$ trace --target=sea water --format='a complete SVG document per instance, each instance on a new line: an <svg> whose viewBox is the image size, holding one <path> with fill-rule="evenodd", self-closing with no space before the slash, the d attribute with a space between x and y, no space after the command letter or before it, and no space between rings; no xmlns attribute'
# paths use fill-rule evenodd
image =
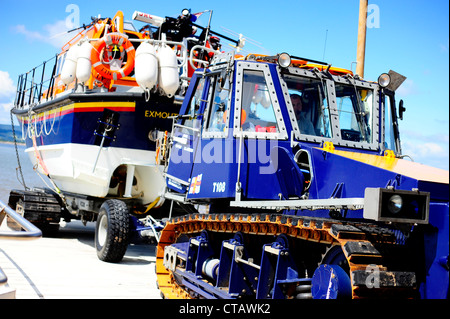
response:
<svg viewBox="0 0 450 319"><path fill-rule="evenodd" d="M9 194L12 189L18 189L23 190L24 186L19 182L20 176L18 168L19 167L14 144L0 143L0 199L3 203L8 204ZM37 187L45 187L44 181L48 183L46 175L42 175L43 181L33 169L33 166L28 156L25 152L26 147L23 145L18 145L18 150L20 162L26 186L30 188Z"/></svg>

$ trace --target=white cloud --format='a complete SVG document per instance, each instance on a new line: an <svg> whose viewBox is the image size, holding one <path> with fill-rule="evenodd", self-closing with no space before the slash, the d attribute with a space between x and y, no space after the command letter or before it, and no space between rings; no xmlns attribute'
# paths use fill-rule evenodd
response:
<svg viewBox="0 0 450 319"><path fill-rule="evenodd" d="M426 144L422 144L420 148L420 154L423 156L427 156L425 155L432 156L444 156L444 148L439 145L440 144L434 143L424 143Z"/></svg>
<svg viewBox="0 0 450 319"><path fill-rule="evenodd" d="M25 35L27 40L32 41L36 40L41 41L43 41L45 37L38 32L36 32L30 31L26 29L25 25L17 25L13 27L12 26L12 30L17 33Z"/></svg>
<svg viewBox="0 0 450 319"><path fill-rule="evenodd" d="M0 124L6 124L10 123L11 119L10 118L10 110L12 109L14 104L12 100L10 103L0 103Z"/></svg>
<svg viewBox="0 0 450 319"><path fill-rule="evenodd" d="M0 98L10 98L15 95L16 91L16 88L8 72L2 71L0 69Z"/></svg>
<svg viewBox="0 0 450 319"><path fill-rule="evenodd" d="M9 112L12 108L14 104L12 102L10 103L0 103L0 111L4 111Z"/></svg>
<svg viewBox="0 0 450 319"><path fill-rule="evenodd" d="M406 96L415 94L419 93L419 89L413 80L409 79L406 79L404 83L399 87L396 93L399 96Z"/></svg>
<svg viewBox="0 0 450 319"><path fill-rule="evenodd" d="M448 142L449 138L449 134L444 134L440 136L432 135L434 136L427 136L409 132L409 135L402 134L402 153L411 156L415 162L447 170L449 170L449 146Z"/></svg>
<svg viewBox="0 0 450 319"><path fill-rule="evenodd" d="M65 20L59 20L52 24L48 24L43 26L43 32L28 30L26 26L21 24L16 26L12 27L12 31L16 33L25 35L26 39L31 42L36 41L48 43L58 48L60 48L66 43L74 37L77 33L65 33L69 30Z"/></svg>

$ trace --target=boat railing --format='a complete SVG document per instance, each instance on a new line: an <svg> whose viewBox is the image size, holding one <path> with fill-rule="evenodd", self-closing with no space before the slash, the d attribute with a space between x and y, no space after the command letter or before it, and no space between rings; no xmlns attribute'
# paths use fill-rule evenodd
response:
<svg viewBox="0 0 450 319"><path fill-rule="evenodd" d="M63 65L65 60L66 52L63 52L42 63L42 64L19 76L17 84L17 90L14 105L15 108L21 110L33 105L39 104L54 99L60 92L66 92L70 86L73 90L77 84L68 86L62 91L57 82ZM153 45L157 46L166 44L173 47L177 53L178 67L180 70L180 78L185 80L188 76L187 70L189 55L187 41L179 42L165 40L147 39L130 39L131 42L148 42ZM96 41L100 39L89 39L89 41Z"/></svg>
<svg viewBox="0 0 450 319"><path fill-rule="evenodd" d="M216 54L221 52L202 45L196 45L191 49L189 59L190 66L194 69L201 68L207 68L209 65L209 61L199 59L194 57L195 52L197 51L203 50L209 53L213 53ZM194 64L196 63L197 65Z"/></svg>
<svg viewBox="0 0 450 319"><path fill-rule="evenodd" d="M18 213L5 204L0 200L0 239L25 240L33 240L38 239L42 237L42 231ZM10 219L18 225L22 230L3 230L2 224L6 217Z"/></svg>
<svg viewBox="0 0 450 319"><path fill-rule="evenodd" d="M22 109L26 106L40 103L45 91L47 96L52 96L55 89L55 81L58 76L57 64L58 60L58 54L33 69L19 76L17 84L17 90L14 105L15 108Z"/></svg>

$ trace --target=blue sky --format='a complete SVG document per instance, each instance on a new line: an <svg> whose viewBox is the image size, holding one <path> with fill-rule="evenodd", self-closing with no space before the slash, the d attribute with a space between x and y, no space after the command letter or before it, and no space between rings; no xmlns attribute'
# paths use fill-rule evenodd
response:
<svg viewBox="0 0 450 319"><path fill-rule="evenodd" d="M123 1L112 0L106 1L14 1L0 0L0 35L4 44L0 52L0 123L10 123L9 110L13 103L18 75L29 70L60 51L65 37L52 37L66 30L74 12L69 5L74 4L79 8L80 23L90 24L91 16L113 17L117 10L123 10L126 20L131 20L132 13L136 10L159 16L176 17L183 8L191 8L193 13L213 9L212 30L234 37L227 30L242 34L251 40L244 49L251 52L274 53L287 52L298 56L327 61L334 66L355 69L357 38L359 0L335 0L221 1L137 1L133 0ZM365 79L376 81L378 75L391 69L406 76L408 80L397 90L397 100L403 99L407 110L400 124L403 153L411 156L417 162L449 170L449 4L447 0L368 0L373 9L369 14L372 24L367 30L367 38L365 68ZM204 14L197 23L205 26L208 21L208 15ZM141 22L135 22L135 26L142 26Z"/></svg>

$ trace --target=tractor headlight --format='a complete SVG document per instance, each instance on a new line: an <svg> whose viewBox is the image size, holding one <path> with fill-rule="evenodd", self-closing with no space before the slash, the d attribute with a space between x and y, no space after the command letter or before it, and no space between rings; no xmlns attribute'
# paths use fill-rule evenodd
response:
<svg viewBox="0 0 450 319"><path fill-rule="evenodd" d="M384 73L379 76L378 81L379 85L384 88L388 86L390 84L391 80L390 75L386 73Z"/></svg>
<svg viewBox="0 0 450 319"><path fill-rule="evenodd" d="M387 204L388 209L392 214L396 214L400 212L402 208L403 204L403 201L401 196L399 195L393 195L389 198L388 202L388 206Z"/></svg>
<svg viewBox="0 0 450 319"><path fill-rule="evenodd" d="M282 53L278 55L278 59L277 61L279 66L283 68L286 68L290 66L291 62L291 58L289 54L285 53Z"/></svg>
<svg viewBox="0 0 450 319"><path fill-rule="evenodd" d="M376 188L368 188L365 190L364 205L364 218L379 221L403 223L410 223L427 224L429 217L429 210L430 194L426 192L400 190Z"/></svg>

